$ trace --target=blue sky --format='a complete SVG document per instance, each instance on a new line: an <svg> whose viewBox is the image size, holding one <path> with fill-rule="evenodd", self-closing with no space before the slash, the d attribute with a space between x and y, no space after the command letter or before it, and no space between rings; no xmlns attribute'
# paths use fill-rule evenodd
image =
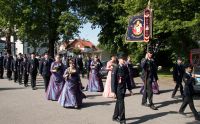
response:
<svg viewBox="0 0 200 124"><path fill-rule="evenodd" d="M92 29L91 27L91 23L87 23L83 25L83 28L80 28L79 31L80 31L79 35L81 39L85 39L90 41L95 45L99 44L98 43L98 35L100 31L100 28L98 28Z"/></svg>

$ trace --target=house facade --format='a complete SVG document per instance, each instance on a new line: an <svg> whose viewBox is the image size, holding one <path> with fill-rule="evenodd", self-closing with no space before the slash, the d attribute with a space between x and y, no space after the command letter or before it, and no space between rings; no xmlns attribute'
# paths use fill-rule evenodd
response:
<svg viewBox="0 0 200 124"><path fill-rule="evenodd" d="M14 41L14 38L15 37L11 36L11 44L12 50L11 48L12 55L21 53L24 54L29 54L33 52L34 52L34 48L29 45L28 42L24 42L24 43L19 40ZM6 39L7 38L3 37L1 38L0 39L0 51L5 52L6 44ZM39 47L35 48L36 53L38 53L40 55L46 52L48 49L47 47L43 47L37 46Z"/></svg>
<svg viewBox="0 0 200 124"><path fill-rule="evenodd" d="M80 50L80 53L83 57L90 56L92 57L96 55L100 57L99 58L103 61L106 61L110 59L110 55L109 53L98 48L90 41L81 39L76 39L72 41L64 41L58 48L58 53L64 54L68 56L75 56L77 55L72 52L75 50Z"/></svg>

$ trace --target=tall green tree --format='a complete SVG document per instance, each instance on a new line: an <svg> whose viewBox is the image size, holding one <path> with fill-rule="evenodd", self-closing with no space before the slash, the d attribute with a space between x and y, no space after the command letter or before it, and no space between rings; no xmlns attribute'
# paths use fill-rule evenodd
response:
<svg viewBox="0 0 200 124"><path fill-rule="evenodd" d="M19 1L17 0L0 0L0 9L1 7L0 16L0 34L1 34L0 36L6 37L6 48L8 53L11 53L11 36L15 36L16 34L16 25L19 19L18 13L19 11Z"/></svg>
<svg viewBox="0 0 200 124"><path fill-rule="evenodd" d="M154 11L154 26L153 31L154 37L159 39L155 42L159 41L163 41L164 45L162 45L162 50L172 51L171 57L179 56L177 55L187 57L189 49L193 48L198 47L197 42L196 42L199 38L197 34L199 33L199 16L200 12L199 8L200 2L197 0L151 0L151 6ZM136 58L136 62L140 59L145 52L146 47L146 43L124 43L125 35L129 17L141 12L147 7L148 1L149 0L90 0L82 2L79 11L83 15L91 22L95 25L100 26L102 30L99 35L99 40L102 46L104 46L112 52L116 52L116 50L122 50L127 52Z"/></svg>

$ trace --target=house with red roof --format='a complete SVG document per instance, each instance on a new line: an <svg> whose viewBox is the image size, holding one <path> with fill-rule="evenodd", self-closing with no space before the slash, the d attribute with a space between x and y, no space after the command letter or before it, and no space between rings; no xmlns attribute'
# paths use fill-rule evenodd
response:
<svg viewBox="0 0 200 124"><path fill-rule="evenodd" d="M59 52L63 53L64 50L64 52L66 51L73 52L73 50L80 50L81 53L89 53L100 50L91 42L87 40L81 39L76 39L72 41L64 41L60 46L58 52L61 53Z"/></svg>
<svg viewBox="0 0 200 124"><path fill-rule="evenodd" d="M84 56L88 56L88 55L92 57L93 56L97 55L102 60L108 60L110 59L110 55L109 53L98 48L90 41L82 39L76 39L72 41L64 41L59 47L58 53L65 54L67 54L67 56L73 56L75 55L74 52L75 51L79 50L80 54L82 54Z"/></svg>

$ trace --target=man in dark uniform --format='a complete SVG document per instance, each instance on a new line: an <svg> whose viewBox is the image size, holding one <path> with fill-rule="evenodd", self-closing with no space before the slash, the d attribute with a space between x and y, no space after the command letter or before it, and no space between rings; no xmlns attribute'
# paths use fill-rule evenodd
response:
<svg viewBox="0 0 200 124"><path fill-rule="evenodd" d="M3 61L4 63L4 55L3 57L2 52L0 52L0 79L3 79L4 69L3 65L4 67L4 65Z"/></svg>
<svg viewBox="0 0 200 124"><path fill-rule="evenodd" d="M76 68L79 72L80 75L81 73L83 78L84 77L83 68L83 63L81 55L77 55L79 56L76 58Z"/></svg>
<svg viewBox="0 0 200 124"><path fill-rule="evenodd" d="M85 67L87 71L87 78L89 79L90 68L91 62L92 60L90 56L88 56L86 62L85 63Z"/></svg>
<svg viewBox="0 0 200 124"><path fill-rule="evenodd" d="M149 107L154 110L158 110L157 109L154 105L153 102L153 98L152 83L153 81L157 81L158 80L157 71L157 67L153 58L152 59L153 53L152 49L149 48L148 52L146 54L145 58L142 59L141 63L142 71L143 73L142 78L144 82L144 91L142 101L142 105L148 107ZM147 103L147 97L149 101L149 106Z"/></svg>
<svg viewBox="0 0 200 124"><path fill-rule="evenodd" d="M17 55L14 55L12 62L12 69L14 77L14 82L16 83L18 79L17 66Z"/></svg>
<svg viewBox="0 0 200 124"><path fill-rule="evenodd" d="M41 60L39 68L39 72L42 76L44 80L45 90L46 93L48 86L51 74L50 69L51 69L51 65L53 61L54 60L50 59L48 53L45 53L44 57L45 58Z"/></svg>
<svg viewBox="0 0 200 124"><path fill-rule="evenodd" d="M186 64L185 74L183 76L183 80L185 84L184 91L184 97L183 102L179 110L179 113L182 114L184 113L184 111L188 104L189 104L190 108L194 115L195 119L195 120L199 120L200 122L200 117L194 106L193 99L194 92L193 85L195 81L195 75L190 74L192 73L192 68L193 68L189 63L187 66Z"/></svg>
<svg viewBox="0 0 200 124"><path fill-rule="evenodd" d="M181 58L178 58L177 61L178 62L174 65L173 70L173 79L176 84L175 88L174 89L171 97L174 98L175 95L179 87L180 87L180 91L182 98L183 96L183 87L182 83L183 75L185 72L184 65L183 67Z"/></svg>
<svg viewBox="0 0 200 124"><path fill-rule="evenodd" d="M28 75L29 77L28 70L28 62L29 64L28 59L25 55L23 58L23 61L22 61L20 69L21 69L22 77L24 80L24 86L27 87L28 85Z"/></svg>
<svg viewBox="0 0 200 124"><path fill-rule="evenodd" d="M22 75L21 68L21 64L23 60L21 53L20 52L16 61L16 67L17 71L18 81L21 86L22 83Z"/></svg>
<svg viewBox="0 0 200 124"><path fill-rule="evenodd" d="M117 121L121 123L119 124L124 124L126 123L125 118L125 111L124 100L126 89L127 86L131 95L132 93L131 89L131 85L129 77L129 72L127 67L125 63L125 61L126 57L124 53L120 52L118 58L119 56L119 64L114 67L113 68L111 76L111 88L113 93L115 93L116 101L115 109L114 112L113 117L113 121Z"/></svg>
<svg viewBox="0 0 200 124"><path fill-rule="evenodd" d="M7 71L7 76L8 80L12 80L12 62L13 58L10 53L7 53L7 55L4 59L4 66Z"/></svg>
<svg viewBox="0 0 200 124"><path fill-rule="evenodd" d="M31 77L31 85L33 90L36 90L36 78L38 71L39 66L39 62L37 58L35 58L35 53L32 53L31 56L31 58L28 65L28 70Z"/></svg>

